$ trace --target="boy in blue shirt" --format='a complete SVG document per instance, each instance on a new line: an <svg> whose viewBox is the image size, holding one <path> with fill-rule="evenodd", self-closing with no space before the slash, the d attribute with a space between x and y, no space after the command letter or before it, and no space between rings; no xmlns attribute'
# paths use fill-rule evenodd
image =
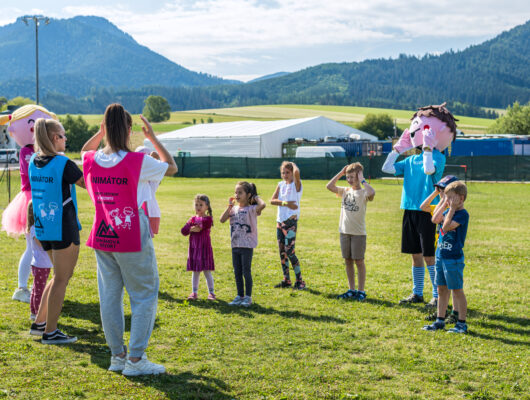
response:
<svg viewBox="0 0 530 400"><path fill-rule="evenodd" d="M458 311L458 320L454 327L447 332L456 333L467 333L466 315L467 311L467 301L463 289L463 271L465 266L463 249L465 241L469 219L469 214L464 208L464 202L467 196L467 187L462 181L456 181L445 187L445 200L446 206L439 207L435 212L432 218L433 223L440 223L440 233L436 255L436 282L439 294L437 319L433 324L424 326L423 330L434 331L445 328L445 315L451 291L453 291L453 300Z"/></svg>

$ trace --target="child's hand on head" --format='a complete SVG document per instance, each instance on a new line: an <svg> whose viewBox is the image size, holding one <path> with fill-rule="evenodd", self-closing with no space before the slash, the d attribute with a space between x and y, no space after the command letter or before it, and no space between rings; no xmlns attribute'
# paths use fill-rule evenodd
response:
<svg viewBox="0 0 530 400"><path fill-rule="evenodd" d="M364 179L363 171L360 170L358 173L358 179L359 183L363 181Z"/></svg>
<svg viewBox="0 0 530 400"><path fill-rule="evenodd" d="M348 167L348 165L344 166L340 173L342 174L340 175L345 175L346 173L346 171Z"/></svg>

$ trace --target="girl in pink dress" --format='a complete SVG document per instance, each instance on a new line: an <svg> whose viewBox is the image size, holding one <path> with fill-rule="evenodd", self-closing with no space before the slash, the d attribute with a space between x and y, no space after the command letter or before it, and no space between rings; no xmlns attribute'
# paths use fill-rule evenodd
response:
<svg viewBox="0 0 530 400"><path fill-rule="evenodd" d="M210 230L213 223L212 211L209 198L203 194L197 194L194 200L194 204L196 215L189 219L180 232L185 236L190 235L187 266L187 271L192 271L192 293L188 296L188 300L196 300L198 297L198 292L200 273L203 272L207 283L209 293L208 300L215 300L214 287L214 282L212 274L214 270L214 262L213 253L210 236Z"/></svg>

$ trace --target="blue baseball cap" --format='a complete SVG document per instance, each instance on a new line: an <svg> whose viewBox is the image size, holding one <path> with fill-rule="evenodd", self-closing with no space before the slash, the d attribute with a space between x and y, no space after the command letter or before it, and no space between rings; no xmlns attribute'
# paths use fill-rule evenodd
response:
<svg viewBox="0 0 530 400"><path fill-rule="evenodd" d="M448 175L444 177L441 180L435 184L434 185L434 186L439 188L440 189L444 189L451 183L459 180L456 176L452 175Z"/></svg>

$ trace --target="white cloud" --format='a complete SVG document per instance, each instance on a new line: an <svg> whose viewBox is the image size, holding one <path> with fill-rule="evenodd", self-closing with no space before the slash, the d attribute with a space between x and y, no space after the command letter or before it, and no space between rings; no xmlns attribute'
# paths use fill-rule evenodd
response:
<svg viewBox="0 0 530 400"><path fill-rule="evenodd" d="M350 0L270 0L265 2L257 0L167 0L150 12L137 12L133 5L118 4L105 6L93 5L86 0L88 5L77 5L60 8L49 14L56 17L70 17L76 15L97 15L105 17L130 34L140 43L190 69L218 73L220 64L228 64L236 68L258 64L262 54L273 51L306 48L314 46L408 41L415 38L428 36L443 40L447 38L491 36L524 22L530 17L530 2L521 0L512 0L509 4L492 0L440 0L434 4L418 0L372 0L368 1ZM0 15L4 14L0 5Z"/></svg>

